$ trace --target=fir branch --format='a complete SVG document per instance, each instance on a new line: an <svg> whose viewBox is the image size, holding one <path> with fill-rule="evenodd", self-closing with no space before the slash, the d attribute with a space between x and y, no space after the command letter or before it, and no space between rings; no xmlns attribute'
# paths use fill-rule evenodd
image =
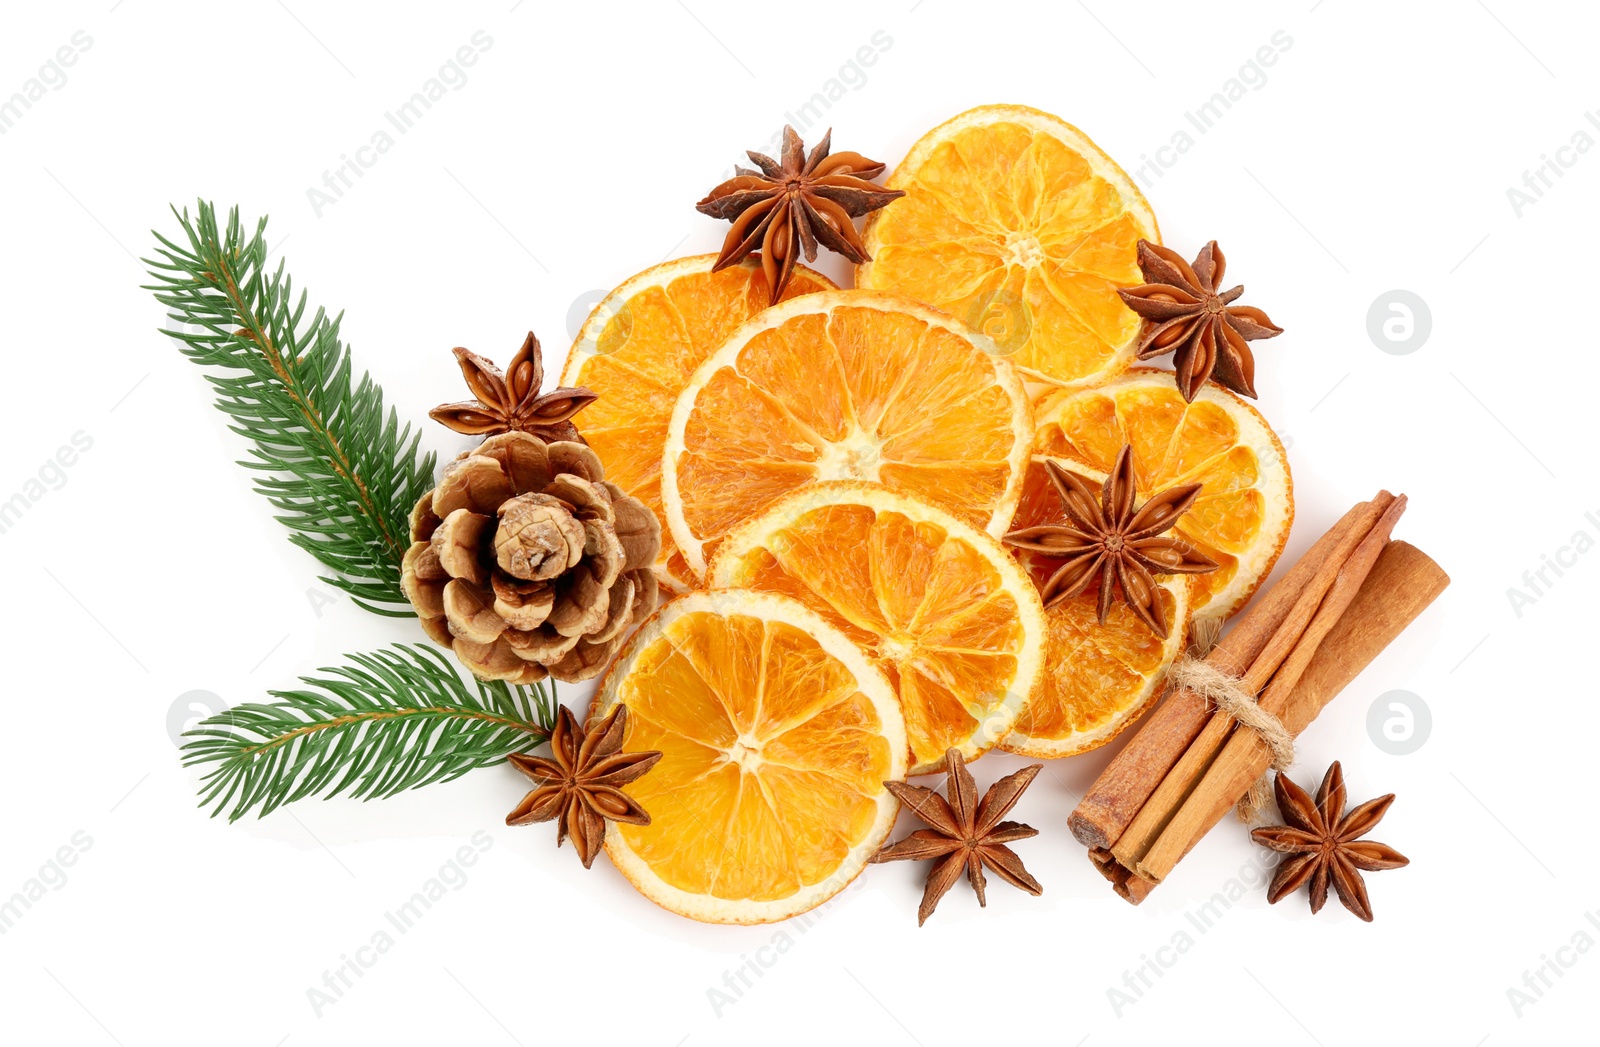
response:
<svg viewBox="0 0 1600 1047"><path fill-rule="evenodd" d="M470 770L499 763L510 754L529 751L549 738L557 712L553 686L512 686L501 682L467 681L439 652L420 644L349 656L354 665L320 670L328 676L302 678L307 690L270 692L277 702L243 704L206 719L185 734L183 766L215 764L202 780L200 806L211 806L213 818L227 808L230 822L255 809L261 818L283 804L313 795L382 798L435 782L453 780Z"/></svg>
<svg viewBox="0 0 1600 1047"><path fill-rule="evenodd" d="M231 430L252 441L249 459L239 463L258 473L254 486L278 511L278 519L293 532L290 539L335 573L323 580L345 591L365 609L395 617L413 614L400 588L400 565L408 544L409 513L432 484L434 456L418 456L419 435L385 408L382 389L365 374L355 381L350 353L338 336L342 315L329 318L320 307L307 320L305 292L297 296L283 264L268 273L264 218L247 240L236 208L230 212L225 229L219 227L213 205L201 200L195 219L174 209L188 242L181 245L157 233L159 258L144 260L159 283L147 286L181 329L166 331L194 362L223 373L207 373L220 409L232 418Z"/></svg>

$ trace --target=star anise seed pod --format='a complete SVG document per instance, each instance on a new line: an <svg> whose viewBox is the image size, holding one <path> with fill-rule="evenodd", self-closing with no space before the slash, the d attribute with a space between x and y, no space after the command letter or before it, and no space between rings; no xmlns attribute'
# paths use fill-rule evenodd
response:
<svg viewBox="0 0 1600 1047"><path fill-rule="evenodd" d="M831 129L807 156L801 139L791 126L785 126L780 162L752 151L746 153L759 170L736 166L736 176L716 186L696 206L701 213L733 222L713 271L733 265L758 248L773 304L780 299L802 248L808 262L816 259L818 243L857 264L870 260L852 220L871 212L906 194L900 190L888 190L869 181L883 172L885 165L854 152L830 153Z"/></svg>
<svg viewBox="0 0 1600 1047"><path fill-rule="evenodd" d="M651 819L642 806L619 787L640 778L663 756L660 751L620 752L627 726L627 708L619 703L606 718L586 732L569 709L561 707L550 741L552 758L513 754L509 762L538 784L506 818L507 825L522 825L558 819L558 847L570 834L585 869L591 867L603 844L606 820L647 826Z"/></svg>
<svg viewBox="0 0 1600 1047"><path fill-rule="evenodd" d="M1098 579L1098 619L1105 623L1118 587L1132 612L1162 639L1168 636L1169 628L1153 574L1206 573L1219 566L1182 540L1162 536L1192 504L1202 485L1196 484L1175 487L1152 495L1141 507L1135 508L1135 474L1131 446L1124 445L1097 499L1091 481L1046 459L1045 467L1067 517L1067 522L1017 529L1002 536L1003 544L1063 562L1040 588L1046 609L1082 593Z"/></svg>
<svg viewBox="0 0 1600 1047"><path fill-rule="evenodd" d="M1137 260L1147 284L1118 291L1125 304L1146 321L1136 350L1141 361L1173 353L1177 385L1186 401L1192 402L1208 379L1253 399L1254 358L1247 341L1273 337L1283 332L1258 308L1231 305L1244 293L1242 284L1219 292L1225 268L1225 258L1214 240L1201 249L1192 266L1170 249L1142 239L1137 244Z"/></svg>
<svg viewBox="0 0 1600 1047"><path fill-rule="evenodd" d="M441 405L430 412L430 417L456 432L468 435L490 436L511 431L524 431L548 442L582 440L570 419L599 396L585 387L562 387L541 395L543 367L541 346L531 330L505 374L486 358L459 347L453 350L465 379L476 400Z"/></svg>
<svg viewBox="0 0 1600 1047"><path fill-rule="evenodd" d="M1373 915L1361 871L1379 871L1405 867L1410 860L1386 844L1358 839L1377 826L1395 797L1391 794L1369 801L1345 813L1347 794L1339 761L1330 765L1314 800L1280 771L1275 778L1275 797L1287 824L1252 830L1253 841L1290 856L1281 863L1268 889L1268 903L1275 903L1309 881L1311 912L1319 912L1326 900L1330 881L1344 906L1364 921L1371 922Z"/></svg>
<svg viewBox="0 0 1600 1047"><path fill-rule="evenodd" d="M883 784L929 826L879 850L870 860L871 864L902 860L938 860L928 876L918 914L921 927L964 870L982 906L986 906L986 867L1007 882L1034 895L1042 894L1042 886L1027 872L1020 858L1006 844L1038 835L1035 828L1013 821L1002 821L1043 766L1036 763L997 781L978 803L975 783L958 749L951 748L946 754L948 799L927 788L891 781Z"/></svg>

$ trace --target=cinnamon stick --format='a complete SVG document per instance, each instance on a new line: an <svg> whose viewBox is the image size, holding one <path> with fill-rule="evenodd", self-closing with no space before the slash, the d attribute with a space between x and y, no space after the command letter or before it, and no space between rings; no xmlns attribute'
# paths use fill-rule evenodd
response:
<svg viewBox="0 0 1600 1047"><path fill-rule="evenodd" d="M1090 848L1108 849L1118 840L1168 772L1188 748L1214 712L1209 703L1192 692L1181 689L1167 695L1097 779L1069 818L1069 828L1077 839ZM1330 528L1240 620L1204 660L1225 672L1237 674L1255 660L1319 570L1371 503L1359 503Z"/></svg>
<svg viewBox="0 0 1600 1047"><path fill-rule="evenodd" d="M1392 499L1368 532L1356 544L1310 615L1300 619L1289 650L1277 665L1251 665L1241 688L1259 696L1258 706L1277 717L1328 633L1346 611L1389 541L1389 536L1405 507L1406 499L1402 496ZM1225 788L1227 779L1214 774L1214 762L1234 736L1250 735L1252 743L1265 746L1255 731L1235 729L1235 721L1225 712L1217 711L1185 759L1203 749L1191 763L1201 768L1200 775L1180 782L1182 797L1177 808L1159 812L1162 824L1157 836L1138 854L1117 847L1117 858L1151 880L1159 882L1214 822L1205 822L1210 809L1217 802L1214 789ZM1293 614L1281 632L1288 633L1297 620ZM1308 588L1296 610L1308 602L1313 590ZM1227 806L1238 800L1242 789ZM1265 653L1259 662L1268 661Z"/></svg>
<svg viewBox="0 0 1600 1047"><path fill-rule="evenodd" d="M1260 704L1278 716L1292 735L1302 732L1337 693L1449 584L1448 576L1426 554L1403 542L1388 542L1361 586L1301 673L1296 687L1279 694L1264 694ZM1222 819L1270 764L1270 752L1260 736L1249 730L1235 731L1183 808L1137 869L1147 879L1158 883L1195 843Z"/></svg>
<svg viewBox="0 0 1600 1047"><path fill-rule="evenodd" d="M1259 657L1243 672L1240 688L1255 695L1269 684L1291 688L1320 641L1343 610L1370 569L1404 507L1405 501L1383 492L1360 513L1333 552L1325 559ZM1204 776L1236 725L1229 713L1214 709L1209 720L1112 849L1121 863L1158 882L1165 873L1152 870L1163 868L1170 854L1151 860L1148 856ZM1343 585L1342 598L1334 597Z"/></svg>
<svg viewBox="0 0 1600 1047"><path fill-rule="evenodd" d="M1156 711L1164 715L1175 701L1179 707L1168 720L1155 719L1143 726L1127 748L1139 754L1143 767L1118 768L1122 755L1098 780L1077 810L1107 830L1091 846L1109 847L1129 869L1142 858L1214 756L1221 743L1214 707L1204 698L1184 688ZM1357 504L1333 526L1204 661L1230 675L1243 674L1245 688L1257 691L1290 651L1353 551L1394 500L1388 492L1382 490L1373 501ZM1121 801L1115 820L1104 817L1094 802L1097 794ZM1142 749L1148 732L1156 732L1148 750ZM1119 771L1128 779L1124 783L1113 779ZM1246 632L1242 641L1234 642L1239 633Z"/></svg>
<svg viewBox="0 0 1600 1047"><path fill-rule="evenodd" d="M1139 876L1117 861L1109 850L1102 848L1092 848L1089 852L1090 860L1112 885L1114 891L1135 905L1139 904L1157 884Z"/></svg>
<svg viewBox="0 0 1600 1047"><path fill-rule="evenodd" d="M1298 733L1313 721L1320 711L1445 590L1451 580L1444 570L1421 550L1402 540L1390 541L1344 615L1324 640L1322 648L1306 669L1281 718L1292 732Z"/></svg>
<svg viewBox="0 0 1600 1047"><path fill-rule="evenodd" d="M1424 553L1401 540L1387 543L1352 600L1305 667L1280 716L1290 733L1299 734L1337 694L1428 607L1450 582L1444 571ZM1240 731L1232 753L1226 748L1213 764L1216 769L1215 793L1229 798L1214 802L1198 822L1190 846L1219 822L1268 765L1267 748L1253 732ZM1137 905L1157 883L1119 863L1108 849L1091 850L1091 858L1121 896Z"/></svg>

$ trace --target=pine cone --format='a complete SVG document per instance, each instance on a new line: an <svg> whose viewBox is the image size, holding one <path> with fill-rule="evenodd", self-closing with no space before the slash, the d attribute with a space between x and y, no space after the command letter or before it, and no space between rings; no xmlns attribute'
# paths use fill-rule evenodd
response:
<svg viewBox="0 0 1600 1047"><path fill-rule="evenodd" d="M550 676L573 683L599 675L620 646L628 627L648 615L657 603L657 587L652 568L660 547L660 523L644 504L603 479L603 467L594 452L583 444L561 441L548 443L527 433L515 431L493 436L446 467L437 487L420 501L412 515L412 545L403 560L402 587L432 639L448 647L478 678L527 684Z"/></svg>

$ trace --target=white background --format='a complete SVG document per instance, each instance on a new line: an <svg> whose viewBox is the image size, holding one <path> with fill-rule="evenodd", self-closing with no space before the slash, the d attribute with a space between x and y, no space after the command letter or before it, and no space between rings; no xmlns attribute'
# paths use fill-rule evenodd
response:
<svg viewBox="0 0 1600 1047"><path fill-rule="evenodd" d="M0 35L0 98L23 87L80 29L93 44L0 138L0 347L6 363L0 501L20 491L80 430L93 444L0 539L6 590L0 900L44 874L55 884L0 936L0 1038L85 1044L614 1043L1147 1043L1242 1036L1286 1044L1395 1042L1384 1029L1426 1030L1429 1044L1569 1043L1593 1039L1600 952L1570 948L1580 931L1600 940L1591 778L1596 724L1593 635L1600 554L1584 552L1534 593L1522 577L1600 524L1593 455L1596 325L1584 318L1600 274L1593 242L1600 155L1567 151L1561 179L1518 209L1507 194L1600 111L1590 4L1477 3L1036 4L874 3L436 4L97 2L7 6ZM691 207L747 148L765 145L791 111L848 79L822 119L843 147L894 163L925 129L976 103L1029 103L1074 121L1132 171L1185 128L1195 141L1148 189L1166 241L1187 255L1216 236L1248 292L1288 333L1258 347L1260 407L1290 443L1299 512L1291 556L1352 503L1385 486L1413 499L1398 533L1437 557L1455 584L1305 735L1296 776L1308 785L1342 758L1354 801L1393 790L1400 797L1375 835L1411 857L1410 868L1368 876L1377 922L1366 926L1333 902L1312 919L1302 893L1270 908L1256 886L1202 934L1188 918L1257 858L1242 826L1227 822L1139 909L1113 897L1064 828L1068 811L1107 758L1105 751L1049 767L1016 810L1042 834L1017 848L1046 889L1035 899L992 880L987 911L960 884L919 931L920 868L877 866L808 927L701 927L654 908L602 859L587 873L549 827L503 826L526 783L507 767L383 802L313 801L231 826L194 808L195 775L180 768L167 720L187 691L247 702L347 653L420 637L412 625L375 621L323 587L232 461L243 455L194 369L164 336L139 258L197 195L273 218L268 235L315 302L347 310L345 337L432 448L451 454L466 442L424 421L429 406L464 395L449 349L462 344L505 362L531 326L558 360L594 293L666 257L715 249L725 229ZM307 194L480 29L492 42L467 77L319 216ZM307 995L480 830L488 842L465 879L319 1016ZM1432 735L1410 756L1385 754L1368 735L1368 707L1390 690L1409 691L1432 711ZM1432 334L1408 356L1380 351L1366 330L1369 305L1396 288L1422 297ZM1205 135L1184 120L1281 30L1292 43ZM1562 976L1518 1012L1507 992L1547 960ZM1119 1008L1108 992L1148 960L1162 975ZM743 966L752 985L718 1009L710 993ZM1019 764L996 756L976 766L980 787ZM876 61L840 73L863 47ZM75 864L47 869L66 845Z"/></svg>

